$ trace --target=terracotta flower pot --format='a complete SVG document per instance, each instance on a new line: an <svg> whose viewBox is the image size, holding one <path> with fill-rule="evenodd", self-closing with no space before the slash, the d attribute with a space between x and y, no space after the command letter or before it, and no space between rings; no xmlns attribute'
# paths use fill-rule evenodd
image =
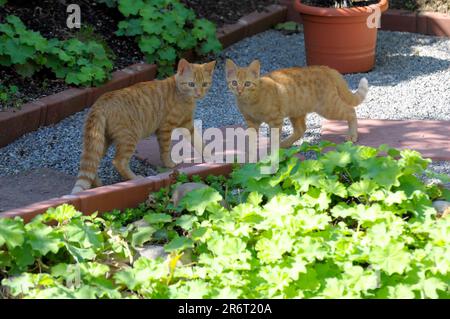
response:
<svg viewBox="0 0 450 319"><path fill-rule="evenodd" d="M388 0L380 0L378 4L363 7L341 8L326 8L309 6L302 3L302 0L295 0L294 5L295 9L301 14L304 26L304 32L307 61L307 65L326 65L344 73L366 72L372 69L375 63L375 54L377 35L376 19L375 18L378 12L378 18L388 7Z"/></svg>

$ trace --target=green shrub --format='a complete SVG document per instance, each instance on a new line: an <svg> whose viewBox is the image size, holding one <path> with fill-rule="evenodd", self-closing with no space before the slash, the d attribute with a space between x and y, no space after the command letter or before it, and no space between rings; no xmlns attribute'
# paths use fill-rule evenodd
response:
<svg viewBox="0 0 450 319"><path fill-rule="evenodd" d="M201 54L215 53L221 50L221 45L216 36L216 28L213 23L205 19L197 19L193 10L187 8L178 1L168 0L118 0L118 9L127 19L119 23L118 28L117 35L126 36L135 36L141 50L145 55L147 62L158 64L158 70L160 75L168 75L173 73L173 68L176 61L184 52L195 48Z"/></svg>
<svg viewBox="0 0 450 319"><path fill-rule="evenodd" d="M6 23L0 25L0 65L10 67L14 67L18 74L27 77L32 76L35 72L45 67L49 68L57 77L65 80L67 84L84 85L97 85L102 83L108 79L113 66L102 44L96 42L91 40L83 42L75 38L63 41L56 39L47 40L38 32L27 30L24 24L18 17L9 15L6 19Z"/></svg>
<svg viewBox="0 0 450 319"><path fill-rule="evenodd" d="M21 219L0 219L0 272L7 296L38 298L68 297L73 298L276 298L449 298L450 256L448 241L450 234L450 218L437 218L431 201L438 198L450 200L450 192L438 185L425 185L419 177L430 163L414 151L406 150L400 152L383 145L378 149L346 143L336 146L336 150L323 152L324 148L335 147L330 142L317 145L304 144L299 148L280 151L280 166L273 175L261 175L260 166L266 163L248 164L234 170L230 178L209 176L205 181L212 186L190 192L182 200L179 207L172 207L169 201L171 189L163 189L151 195L146 205L120 213L116 211L102 217L83 216L67 204L51 210L25 225ZM143 257L136 259L135 248L146 243L162 243L170 255L168 259L149 260ZM292 155L300 151L316 152L318 159L301 161ZM148 224L139 226L129 223L142 217ZM183 253L192 257L182 265L177 264ZM223 197L229 203L229 212L219 204ZM187 176L180 175L178 181L187 182ZM53 220L57 225L53 227L46 225Z"/></svg>

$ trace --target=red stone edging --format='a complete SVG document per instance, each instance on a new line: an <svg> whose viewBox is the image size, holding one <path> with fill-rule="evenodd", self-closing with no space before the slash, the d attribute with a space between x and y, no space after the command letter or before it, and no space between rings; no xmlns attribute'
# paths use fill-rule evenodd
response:
<svg viewBox="0 0 450 319"><path fill-rule="evenodd" d="M416 12L405 10L389 9L381 15L381 30L388 31L395 31L417 33L426 35L450 37L450 15L436 12ZM281 0L280 3L287 7L287 20L302 23L301 15L294 9L293 0Z"/></svg>
<svg viewBox="0 0 450 319"><path fill-rule="evenodd" d="M101 213L117 209L121 210L126 208L135 207L146 200L148 197L149 193L157 191L161 188L169 186L175 182L174 178L171 176L172 172L167 172L160 174L140 179L123 182L115 184L92 189L72 195L67 195L32 204L24 207L10 210L0 213L0 218L7 218L22 217L26 223L37 215L45 212L48 208L58 206L66 203L72 205L78 210L88 215L97 212ZM232 171L232 164L205 164L181 168L177 171L185 173L189 176L198 175L203 178L209 175L222 175L226 176Z"/></svg>
<svg viewBox="0 0 450 319"><path fill-rule="evenodd" d="M279 23L285 22L288 10L284 5L270 5L264 11L260 12L255 11L239 19L237 23L229 25L226 25L218 29L217 35L224 48L245 38L264 31Z"/></svg>
<svg viewBox="0 0 450 319"><path fill-rule="evenodd" d="M409 32L435 36L443 36L450 37L450 16L445 14L434 12L413 12L405 10L399 10L391 9L382 15L381 26L381 30L398 31Z"/></svg>

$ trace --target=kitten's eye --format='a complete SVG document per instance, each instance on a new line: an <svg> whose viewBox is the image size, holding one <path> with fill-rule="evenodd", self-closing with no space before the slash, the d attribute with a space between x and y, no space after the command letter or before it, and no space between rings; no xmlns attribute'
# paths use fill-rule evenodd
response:
<svg viewBox="0 0 450 319"><path fill-rule="evenodd" d="M235 80L232 81L232 86L237 86L238 84L239 83Z"/></svg>
<svg viewBox="0 0 450 319"><path fill-rule="evenodd" d="M246 81L244 85L246 87L250 87L251 86L251 82L250 81Z"/></svg>
<svg viewBox="0 0 450 319"><path fill-rule="evenodd" d="M189 82L188 85L190 87L195 87L195 83L193 82Z"/></svg>
<svg viewBox="0 0 450 319"><path fill-rule="evenodd" d="M207 81L206 83L205 81L202 85L204 86L202 87L207 87L208 85Z"/></svg>

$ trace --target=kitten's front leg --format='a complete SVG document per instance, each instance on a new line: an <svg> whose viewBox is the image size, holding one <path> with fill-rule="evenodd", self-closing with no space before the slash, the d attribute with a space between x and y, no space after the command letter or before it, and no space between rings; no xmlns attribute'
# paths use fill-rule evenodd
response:
<svg viewBox="0 0 450 319"><path fill-rule="evenodd" d="M161 159L165 167L169 168L173 168L177 165L172 160L170 156L171 136L172 130L170 129L161 129L156 132L156 134L160 148L160 153Z"/></svg>
<svg viewBox="0 0 450 319"><path fill-rule="evenodd" d="M283 122L283 118L279 119L276 119L268 122L271 130L273 128L278 129L278 141L280 146L283 147L283 143L281 139L282 133ZM271 138L272 140L272 135Z"/></svg>
<svg viewBox="0 0 450 319"><path fill-rule="evenodd" d="M261 124L261 122L254 121L254 120L249 117L244 115L247 125L249 129L254 129L256 132L256 141L253 141L256 143L256 147L251 147L253 146L249 145L249 161L252 159L257 159L257 154L254 153L256 149L257 152L258 140L259 128ZM251 141L248 142L251 143Z"/></svg>
<svg viewBox="0 0 450 319"><path fill-rule="evenodd" d="M294 142L303 137L304 133L306 130L306 118L303 114L303 116L294 117L290 117L290 120L292 124L293 128L293 132L291 135L281 142L280 147L283 148L287 148L291 147Z"/></svg>
<svg viewBox="0 0 450 319"><path fill-rule="evenodd" d="M189 140L191 144L194 148L200 155L201 156L203 156L203 152L204 146L203 140L201 134L198 133L194 126L193 121L189 121L184 123L180 126L184 127L189 130L190 135L184 135L185 138Z"/></svg>

